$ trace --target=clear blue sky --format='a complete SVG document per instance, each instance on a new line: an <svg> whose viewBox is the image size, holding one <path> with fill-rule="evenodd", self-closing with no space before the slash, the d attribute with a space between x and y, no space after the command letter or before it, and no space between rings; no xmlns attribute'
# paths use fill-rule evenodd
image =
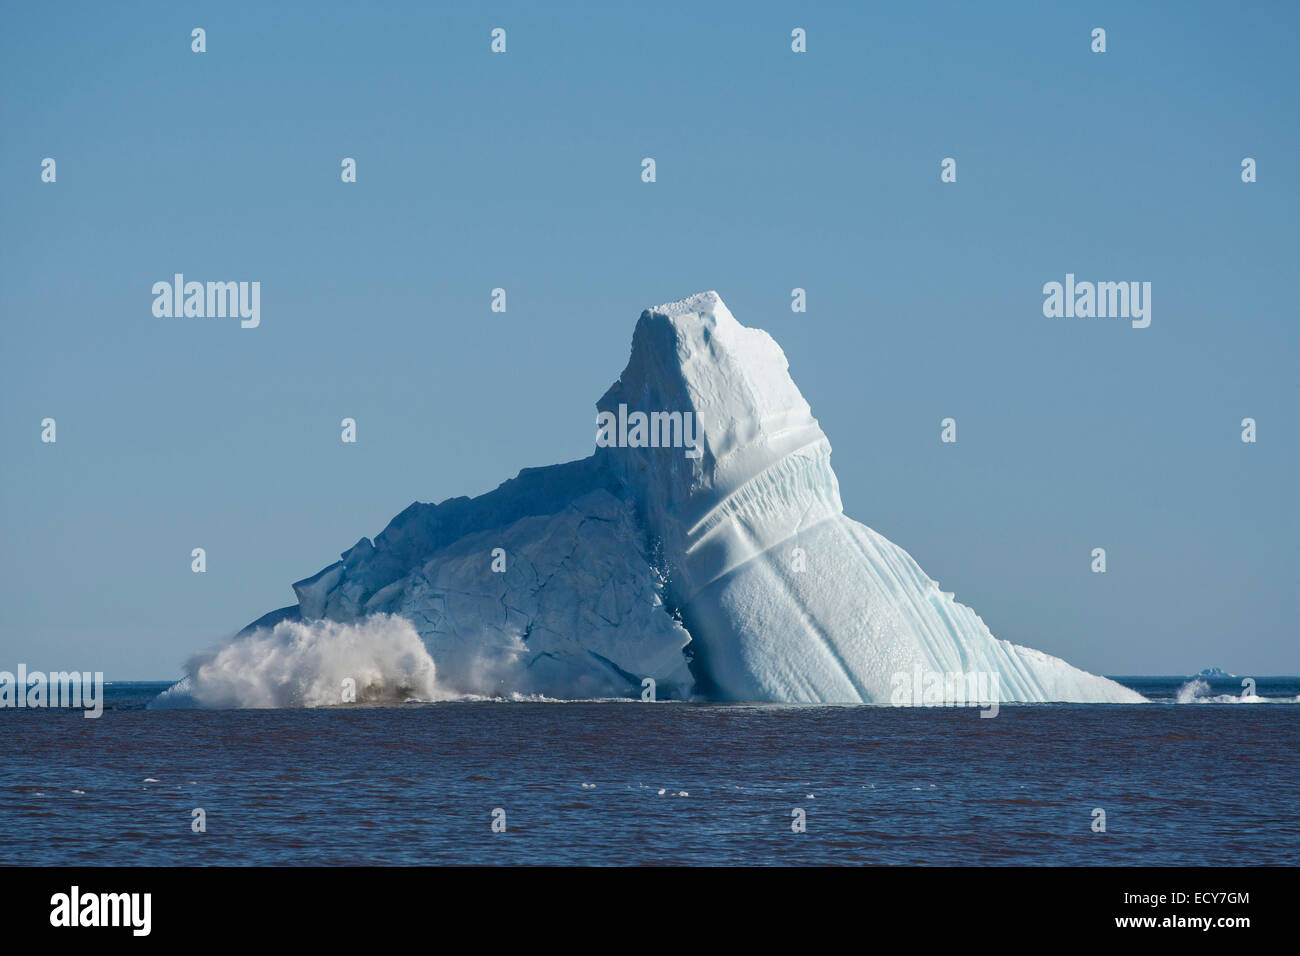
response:
<svg viewBox="0 0 1300 956"><path fill-rule="evenodd" d="M594 403L622 369L641 308L716 288L741 322L771 331L832 443L846 512L892 538L1001 636L1106 674L1185 673L1215 664L1241 674L1300 673L1297 621L1297 242L1300 91L1295 3L918 4L441 4L8 4L0 23L0 668L102 669L110 679L172 679L190 654L293 599L289 584L320 569L410 503L485 492L523 468L586 456L594 443ZM237 320L155 319L150 286L178 271L193 279L261 281L261 328L242 330ZM1151 281L1153 324L1043 317L1041 286L1070 272L1082 279ZM939 183L941 158L957 159L958 183ZM939 443L943 417L958 420L957 445ZM1091 548L1107 548L1108 573L1090 573ZM358 420L358 444L340 442L340 419ZM489 311L491 288L507 288L508 313ZM358 183L340 183L341 158L357 159ZM208 573L190 572L191 548L207 548ZM509 52L492 55L489 32L505 27ZM1258 444L1239 441L1245 416L1258 420ZM57 444L40 443L42 418L57 419ZM790 312L794 286L807 288L808 313ZM1258 160L1258 183L1240 182L1244 156ZM808 53L790 52L793 27L807 29ZM1107 53L1089 52L1094 26L1107 29ZM207 29L207 53L190 52L194 26ZM656 158L658 182L640 182L644 156ZM45 156L57 160L57 183L39 181Z"/></svg>

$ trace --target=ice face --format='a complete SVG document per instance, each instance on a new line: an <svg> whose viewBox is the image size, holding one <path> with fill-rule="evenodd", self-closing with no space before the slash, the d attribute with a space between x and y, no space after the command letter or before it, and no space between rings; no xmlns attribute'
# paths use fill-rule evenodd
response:
<svg viewBox="0 0 1300 956"><path fill-rule="evenodd" d="M741 326L714 292L646 310L635 329L631 358L621 377L596 404L602 412L624 403L630 408L690 412L698 424L702 453L697 460L651 448L600 449L604 466L618 475L667 561L674 603L685 606L702 589L798 530L841 512L838 484L829 463L830 445L788 373L785 355L766 332Z"/></svg>
<svg viewBox="0 0 1300 956"><path fill-rule="evenodd" d="M939 589L901 548L844 515L828 441L788 373L786 356L766 332L741 326L715 292L645 310L634 331L630 362L596 406L603 423L595 454L581 461L525 471L487 495L409 506L372 542L363 538L336 563L294 585L299 604L268 614L233 639L277 646L264 632L292 624L309 629L391 615L410 623L430 654L439 696L537 694L557 698L640 697L649 677L659 698L690 696L733 701L920 703L941 701L905 695L935 675L984 675L998 701L1142 701L1140 695L1048 655L996 639L976 614ZM659 422L652 442L627 425L638 414ZM203 696L203 669L196 663L187 679L186 698ZM373 694L384 695L385 675L369 675ZM335 673L336 663L313 660L314 672ZM211 698L229 699L227 685L205 689ZM216 659L244 661L248 655L217 652ZM338 644L312 636L312 647ZM690 423L673 433L666 423Z"/></svg>
<svg viewBox="0 0 1300 956"><path fill-rule="evenodd" d="M714 292L646 310L635 331L631 358L621 378L597 404L603 410L620 403L693 412L700 424L702 455L693 461L646 448L602 450L638 508L649 537L657 543L667 578L666 596L692 635L702 690L721 699L805 702L889 702L914 675L997 674L1001 701L1139 701L1143 698L1116 683L1079 670L1051 656L995 639L977 615L938 588L905 551L843 514L837 481L830 465L830 445L792 379L782 350L764 331L742 327Z"/></svg>
<svg viewBox="0 0 1300 956"><path fill-rule="evenodd" d="M629 504L611 492L615 485L588 460L529 471L476 499L452 499L439 505L412 505L372 542L363 539L336 563L294 586L300 604L281 613L310 622L321 619L353 621L388 612L412 622L436 664L439 687L444 696L489 696L536 695L559 698L640 697L647 677L654 681L655 697L686 698L694 684L683 652L691 637L663 607L660 579L648 561ZM275 624L275 618L249 626Z"/></svg>

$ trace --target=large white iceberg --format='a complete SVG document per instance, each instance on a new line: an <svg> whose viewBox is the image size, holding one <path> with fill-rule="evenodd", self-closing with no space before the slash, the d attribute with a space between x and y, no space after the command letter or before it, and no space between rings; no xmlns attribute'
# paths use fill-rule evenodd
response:
<svg viewBox="0 0 1300 956"><path fill-rule="evenodd" d="M488 494L408 507L373 541L362 539L337 562L293 586L299 603L264 616L231 640L277 645L279 668L298 637L285 626L364 625L375 614L391 615L413 625L432 663L419 671L441 696L638 697L653 679L656 697L820 703L897 702L901 675L974 674L995 675L999 701L1139 702L1139 694L1043 653L996 639L975 613L938 588L905 551L843 514L829 443L789 374L784 353L766 332L741 326L714 292L645 310L634 332L630 362L598 404L599 446L589 459L525 471ZM248 659L226 648L196 658L175 697L230 701L233 662Z"/></svg>

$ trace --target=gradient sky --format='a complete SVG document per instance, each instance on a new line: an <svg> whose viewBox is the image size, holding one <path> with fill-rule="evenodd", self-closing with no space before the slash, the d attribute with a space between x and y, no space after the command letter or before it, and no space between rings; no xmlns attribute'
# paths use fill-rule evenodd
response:
<svg viewBox="0 0 1300 956"><path fill-rule="evenodd" d="M657 3L649 5L435 4L6 4L0 23L0 668L103 670L109 679L174 679L189 655L293 599L290 583L316 572L411 503L485 492L523 468L586 456L594 443L594 402L621 372L641 308L716 288L740 322L770 331L831 441L846 512L892 538L1001 636L1105 674L1180 674L1216 665L1238 674L1300 673L1297 621L1297 238L1300 93L1296 4L943 4ZM1082 279L1151 281L1153 323L1043 317L1041 286L1070 272ZM153 317L151 286L178 271L195 280L260 280L262 323ZM508 53L489 53L490 29L508 30ZM357 418L359 443L341 443L339 421ZM1107 548L1108 573L1090 573L1091 548ZM941 158L957 159L958 183L939 182ZM958 444L938 440L943 417L958 420ZM1092 27L1107 29L1108 53L1089 52ZM340 183L341 158L357 159L358 183ZM507 288L508 312L490 312L490 289ZM207 574L190 572L191 548L207 549ZM1257 419L1259 442L1242 444L1240 420ZM58 420L57 445L39 441L45 416ZM1258 183L1240 182L1244 156L1258 160ZM190 52L192 27L207 29L207 53ZM808 53L790 52L793 27L807 29ZM658 182L640 182L644 156L656 158ZM794 286L807 289L808 312L791 313ZM45 156L57 159L57 183L39 181Z"/></svg>

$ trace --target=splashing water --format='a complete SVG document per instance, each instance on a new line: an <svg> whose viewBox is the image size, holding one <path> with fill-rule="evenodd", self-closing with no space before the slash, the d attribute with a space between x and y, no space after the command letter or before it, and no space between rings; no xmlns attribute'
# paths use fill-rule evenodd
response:
<svg viewBox="0 0 1300 956"><path fill-rule="evenodd" d="M186 666L188 677L158 698L154 707L268 708L320 707L345 703L397 703L410 700L433 701L455 696L439 687L435 663L413 626L402 617L378 614L354 623L321 620L309 622L286 621L233 638L216 648L193 657Z"/></svg>

